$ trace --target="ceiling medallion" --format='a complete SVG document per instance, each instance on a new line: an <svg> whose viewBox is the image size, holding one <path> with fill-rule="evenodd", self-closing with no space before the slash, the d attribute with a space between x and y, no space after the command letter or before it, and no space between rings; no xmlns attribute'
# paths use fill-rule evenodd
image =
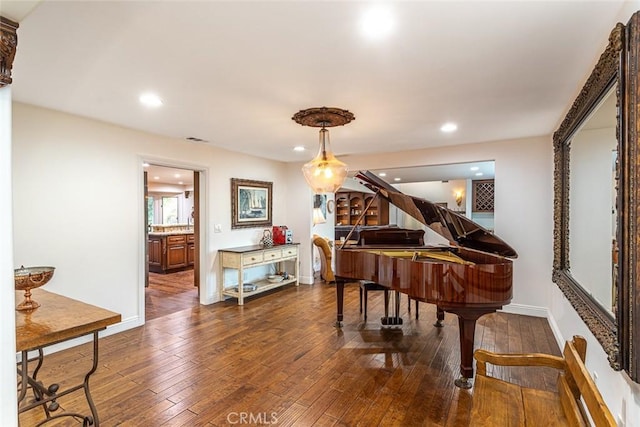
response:
<svg viewBox="0 0 640 427"><path fill-rule="evenodd" d="M341 126L349 123L355 119L354 114L344 109L329 107L317 107L298 111L291 119L304 126L319 127L330 127Z"/></svg>

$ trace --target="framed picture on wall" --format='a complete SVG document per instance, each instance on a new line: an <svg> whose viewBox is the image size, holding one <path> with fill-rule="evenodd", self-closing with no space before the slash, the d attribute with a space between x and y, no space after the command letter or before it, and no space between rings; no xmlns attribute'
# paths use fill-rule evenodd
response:
<svg viewBox="0 0 640 427"><path fill-rule="evenodd" d="M232 223L231 229L240 228L263 227L272 225L272 183L269 182L231 178L231 185Z"/></svg>

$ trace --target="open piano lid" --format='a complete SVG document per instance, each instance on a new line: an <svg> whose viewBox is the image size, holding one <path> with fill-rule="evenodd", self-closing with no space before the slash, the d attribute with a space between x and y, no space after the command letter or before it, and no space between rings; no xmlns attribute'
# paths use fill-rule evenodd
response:
<svg viewBox="0 0 640 427"><path fill-rule="evenodd" d="M420 198L403 194L392 186L369 171L359 171L353 176L365 186L385 199L451 242L455 242L459 246L512 258L517 258L516 251L495 235L469 219L446 208L435 204L427 200Z"/></svg>

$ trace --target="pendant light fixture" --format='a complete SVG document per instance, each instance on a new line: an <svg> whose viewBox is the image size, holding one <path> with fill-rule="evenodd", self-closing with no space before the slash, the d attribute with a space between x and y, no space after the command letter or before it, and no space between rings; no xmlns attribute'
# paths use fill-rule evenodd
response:
<svg viewBox="0 0 640 427"><path fill-rule="evenodd" d="M312 160L304 165L302 169L305 178L308 184L316 194L327 193L333 193L341 187L347 175L348 170L347 165L336 158L331 151L329 133L328 127L342 126L354 120L355 116L347 110L337 108L323 107L302 110L295 114L292 119L303 126L320 127L319 140L319 150L317 156Z"/></svg>

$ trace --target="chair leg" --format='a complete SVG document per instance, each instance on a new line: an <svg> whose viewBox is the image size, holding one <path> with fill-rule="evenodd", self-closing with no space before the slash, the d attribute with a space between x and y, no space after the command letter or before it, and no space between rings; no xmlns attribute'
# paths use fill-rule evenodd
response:
<svg viewBox="0 0 640 427"><path fill-rule="evenodd" d="M383 292L384 292L384 312L385 318L388 318L389 316L389 294L388 290L385 289Z"/></svg>
<svg viewBox="0 0 640 427"><path fill-rule="evenodd" d="M419 314L418 307L419 301L417 300L415 300L415 310L416 314L415 317L417 321L419 318ZM411 297L408 297L408 312L410 315L411 311Z"/></svg>
<svg viewBox="0 0 640 427"><path fill-rule="evenodd" d="M364 311L363 316L365 323L367 319L367 311L368 293L366 289L366 288L362 291L363 293L363 297Z"/></svg>
<svg viewBox="0 0 640 427"><path fill-rule="evenodd" d="M399 315L400 309L400 292L396 291L395 294L395 311L394 316L397 320L400 316L400 313Z"/></svg>

